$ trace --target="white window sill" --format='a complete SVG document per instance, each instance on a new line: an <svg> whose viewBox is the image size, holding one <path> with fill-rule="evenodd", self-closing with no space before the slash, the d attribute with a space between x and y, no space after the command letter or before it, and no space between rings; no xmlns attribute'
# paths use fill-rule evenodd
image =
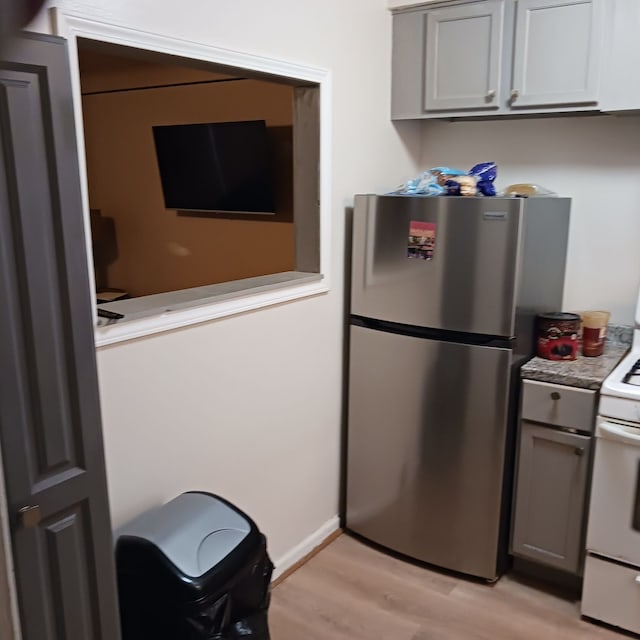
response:
<svg viewBox="0 0 640 640"><path fill-rule="evenodd" d="M98 308L123 314L125 318L113 321L99 318L95 331L95 341L97 347L126 341L207 321L326 292L328 288L321 274L292 271L165 293L102 304Z"/></svg>

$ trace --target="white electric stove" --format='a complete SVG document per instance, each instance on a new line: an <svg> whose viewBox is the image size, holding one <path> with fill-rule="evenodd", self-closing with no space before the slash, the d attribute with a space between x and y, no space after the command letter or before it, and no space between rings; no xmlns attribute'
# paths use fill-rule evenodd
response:
<svg viewBox="0 0 640 640"><path fill-rule="evenodd" d="M636 312L634 336L631 350L602 384L596 428L596 444L587 535L587 551L581 609L583 615L596 619L635 633L640 633L640 298Z"/></svg>

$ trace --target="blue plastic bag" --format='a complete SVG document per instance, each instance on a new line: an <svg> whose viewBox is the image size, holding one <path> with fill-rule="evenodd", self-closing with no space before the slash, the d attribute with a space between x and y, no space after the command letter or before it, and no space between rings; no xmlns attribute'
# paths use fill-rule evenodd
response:
<svg viewBox="0 0 640 640"><path fill-rule="evenodd" d="M477 187L480 193L485 196L495 196L496 192L494 184L494 181L497 176L497 165L493 162L487 162L475 165L469 172L469 175L474 176L478 178Z"/></svg>

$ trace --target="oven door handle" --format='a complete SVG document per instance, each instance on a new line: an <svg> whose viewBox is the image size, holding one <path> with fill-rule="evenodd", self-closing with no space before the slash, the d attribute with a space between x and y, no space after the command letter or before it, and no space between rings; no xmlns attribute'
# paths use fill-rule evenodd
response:
<svg viewBox="0 0 640 640"><path fill-rule="evenodd" d="M639 447L640 447L640 429L616 424L606 421L600 421L597 428L596 435L608 439Z"/></svg>

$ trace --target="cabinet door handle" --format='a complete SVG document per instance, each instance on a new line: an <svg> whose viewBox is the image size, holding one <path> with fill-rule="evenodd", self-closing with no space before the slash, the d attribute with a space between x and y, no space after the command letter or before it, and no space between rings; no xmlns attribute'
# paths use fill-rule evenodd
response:
<svg viewBox="0 0 640 640"><path fill-rule="evenodd" d="M575 447L577 448L574 448L574 454L577 456L583 456L584 452L584 448L579 447Z"/></svg>
<svg viewBox="0 0 640 640"><path fill-rule="evenodd" d="M520 94L519 90L515 89L514 88L511 92L510 96L511 102L513 102L517 100L520 96Z"/></svg>
<svg viewBox="0 0 640 640"><path fill-rule="evenodd" d="M486 97L487 101L491 101L495 99L496 95L496 90L492 89L491 89L487 92Z"/></svg>
<svg viewBox="0 0 640 640"><path fill-rule="evenodd" d="M551 399L555 401L560 400L561 396L560 392L554 391L550 393L550 395Z"/></svg>

